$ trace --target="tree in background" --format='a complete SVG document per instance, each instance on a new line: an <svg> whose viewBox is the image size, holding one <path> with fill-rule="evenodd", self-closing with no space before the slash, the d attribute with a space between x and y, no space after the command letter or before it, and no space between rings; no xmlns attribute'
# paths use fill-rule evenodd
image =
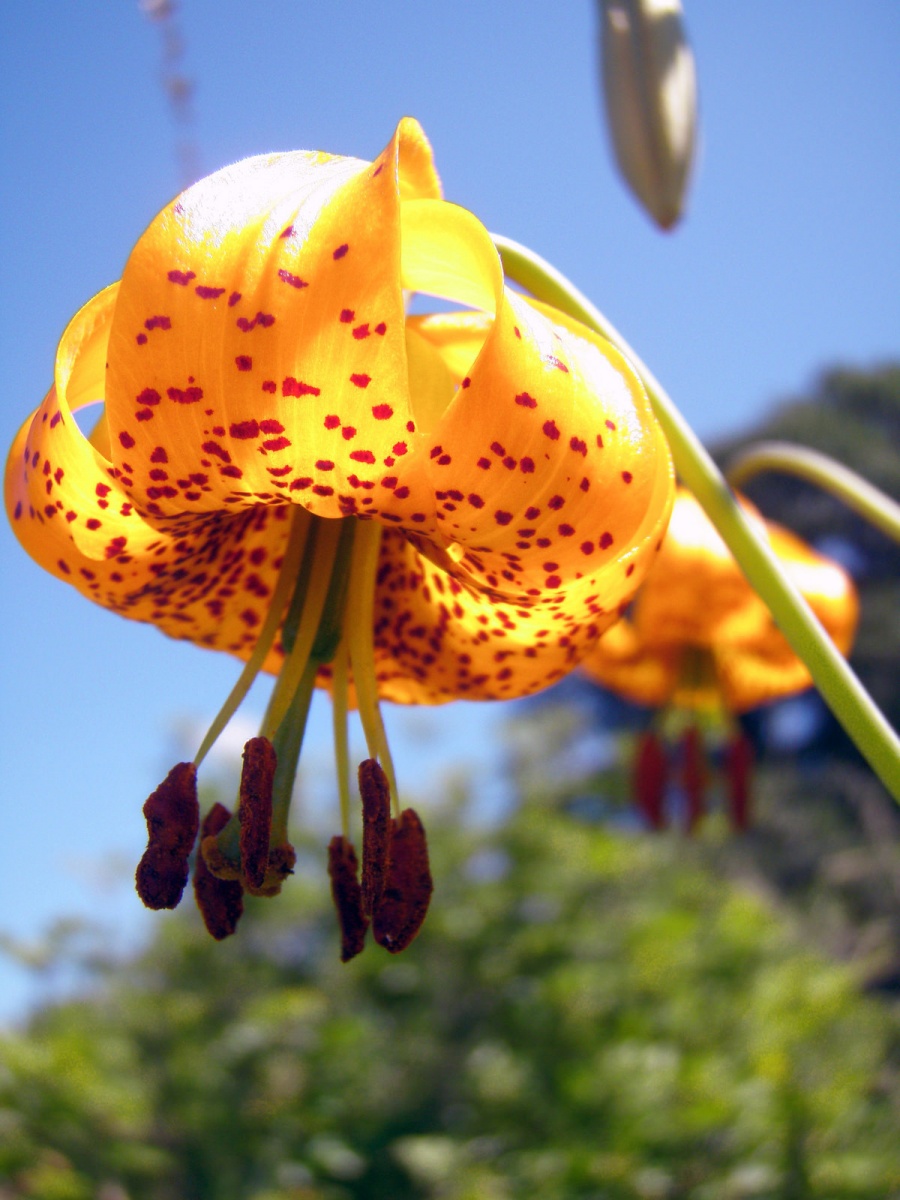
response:
<svg viewBox="0 0 900 1200"><path fill-rule="evenodd" d="M596 745L618 735L596 729L597 704L620 730L637 718L596 690L565 685L546 703L517 710L508 764L520 798L513 812L494 829L478 827L461 786L433 824L438 891L431 921L401 961L378 952L341 965L320 853L306 841L281 907L251 901L238 937L213 945L191 911L168 918L144 954L120 963L75 939L55 954L82 966L84 995L43 1009L0 1043L0 1198L48 1200L515 1200L539 1196L562 1200L883 1200L900 1196L900 1027L891 974L900 909L895 816L879 786L842 744L818 735L802 752L778 742L771 717L754 728L763 755L755 826L741 838L723 837L714 819L697 838L637 835L610 773L593 769ZM805 413L814 429L842 431L867 408L853 401L854 386L888 422L898 407L897 372L827 375L821 395L775 417L777 423ZM874 581L857 569L866 629L869 588L896 588L897 570L880 573L885 553L850 526L846 542L871 558ZM760 490L783 483L765 478L752 493L759 506L816 542L816 526ZM883 630L883 653L896 654L897 640ZM831 536L843 517L822 517ZM851 960L835 965L821 949Z"/></svg>

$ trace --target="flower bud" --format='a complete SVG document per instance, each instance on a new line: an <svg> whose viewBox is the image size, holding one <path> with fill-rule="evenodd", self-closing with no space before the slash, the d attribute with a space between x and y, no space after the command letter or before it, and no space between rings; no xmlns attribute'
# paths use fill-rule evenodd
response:
<svg viewBox="0 0 900 1200"><path fill-rule="evenodd" d="M628 184L654 221L665 230L674 226L681 217L695 147L697 114L695 63L685 35L680 0L599 0L601 68L608 126L617 163Z"/></svg>

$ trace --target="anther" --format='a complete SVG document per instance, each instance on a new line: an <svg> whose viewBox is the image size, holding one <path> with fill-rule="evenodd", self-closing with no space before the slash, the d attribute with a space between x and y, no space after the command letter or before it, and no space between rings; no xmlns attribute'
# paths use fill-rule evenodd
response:
<svg viewBox="0 0 900 1200"><path fill-rule="evenodd" d="M187 761L174 766L163 782L148 798L143 807L148 830L148 845L138 865L135 876L137 892L145 906L154 909L175 908L180 901L189 873L189 857L199 829L199 810L196 785L196 766Z"/></svg>
<svg viewBox="0 0 900 1200"><path fill-rule="evenodd" d="M682 778L686 801L686 827L688 833L693 833L702 819L705 811L705 795L707 779L707 772L701 735L697 727L693 726L685 732L682 744L683 757L682 770Z"/></svg>
<svg viewBox="0 0 900 1200"><path fill-rule="evenodd" d="M241 871L248 888L255 890L263 887L269 864L269 847L272 818L272 796L277 757L270 741L263 737L249 739L244 748L239 807Z"/></svg>
<svg viewBox="0 0 900 1200"><path fill-rule="evenodd" d="M407 947L417 934L425 918L433 889L425 832L419 817L413 809L405 809L397 821L391 820L389 864L383 892L373 914L373 933L376 941L392 953L398 953Z"/></svg>
<svg viewBox="0 0 900 1200"><path fill-rule="evenodd" d="M341 933L341 962L347 962L361 952L364 946L369 920L364 910L362 890L358 878L358 867L356 853L350 841L342 836L336 836L331 839L328 849L328 871L331 882L331 890L338 917Z"/></svg>
<svg viewBox="0 0 900 1200"><path fill-rule="evenodd" d="M725 752L725 770L729 785L730 815L733 828L739 832L744 832L750 827L751 779L753 760L753 745L744 734L739 734L728 743Z"/></svg>
<svg viewBox="0 0 900 1200"><path fill-rule="evenodd" d="M202 853L198 853L194 867L193 886L196 901L208 932L218 941L234 933L243 910L243 888L238 880L223 880L212 874ZM204 819L201 829L201 839L214 838L227 825L231 815L228 809L217 802Z"/></svg>
<svg viewBox="0 0 900 1200"><path fill-rule="evenodd" d="M368 759L359 764L358 775L359 788L362 801L363 831L362 866L362 894L365 911L371 915L377 906L384 889L388 864L391 829L390 806L390 789L386 773L375 759Z"/></svg>
<svg viewBox="0 0 900 1200"><path fill-rule="evenodd" d="M633 775L633 785L635 799L642 814L653 829L660 830L664 828L666 823L665 810L665 800L668 771L665 750L659 738L653 732L647 732L640 739L635 757Z"/></svg>

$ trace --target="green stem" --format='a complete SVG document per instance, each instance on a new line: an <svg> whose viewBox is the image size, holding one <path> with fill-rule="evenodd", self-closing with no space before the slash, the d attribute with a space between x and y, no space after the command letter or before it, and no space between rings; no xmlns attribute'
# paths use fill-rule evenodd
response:
<svg viewBox="0 0 900 1200"><path fill-rule="evenodd" d="M496 234L493 239L501 257L506 275L538 299L552 305L609 339L632 363L644 383L657 418L670 445L674 463L683 483L697 498L740 565L750 583L770 609L795 653L803 660L828 705L894 799L900 801L900 740L850 667L832 643L798 591L782 573L777 558L748 521L719 470L660 383L609 321L562 274L528 249Z"/></svg>
<svg viewBox="0 0 900 1200"><path fill-rule="evenodd" d="M743 486L749 479L764 471L775 471L795 476L813 483L843 501L846 505L895 541L900 542L900 504L850 469L821 453L806 447L778 441L764 441L746 448L730 461L726 474L731 485L736 488Z"/></svg>

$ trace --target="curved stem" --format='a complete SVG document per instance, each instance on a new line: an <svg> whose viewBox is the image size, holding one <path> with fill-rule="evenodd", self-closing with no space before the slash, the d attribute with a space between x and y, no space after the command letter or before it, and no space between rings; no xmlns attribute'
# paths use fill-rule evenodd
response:
<svg viewBox="0 0 900 1200"><path fill-rule="evenodd" d="M555 306L610 340L632 363L644 383L657 418L669 442L675 466L685 486L695 495L743 570L750 583L775 616L792 649L804 661L820 693L891 795L900 802L900 740L841 654L837 650L798 591L784 575L775 556L749 523L719 470L660 383L615 328L562 274L528 249L509 239L492 235L507 275L538 299Z"/></svg>
<svg viewBox="0 0 900 1200"><path fill-rule="evenodd" d="M894 540L900 542L900 504L850 469L821 453L806 447L773 440L760 442L738 453L729 463L726 476L733 487L740 487L760 472L773 471L789 474L813 483L841 500L850 508Z"/></svg>

